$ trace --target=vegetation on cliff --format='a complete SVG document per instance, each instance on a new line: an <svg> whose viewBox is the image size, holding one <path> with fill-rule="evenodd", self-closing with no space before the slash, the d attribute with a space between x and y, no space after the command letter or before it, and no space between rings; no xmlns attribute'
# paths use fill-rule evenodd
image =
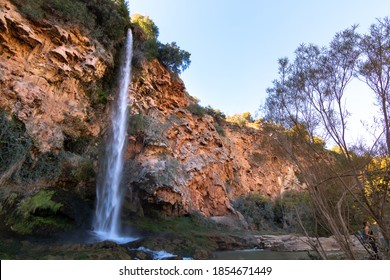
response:
<svg viewBox="0 0 390 280"><path fill-rule="evenodd" d="M121 40L125 35L130 23L128 7L125 0L26 0L11 0L15 5L19 7L21 12L25 14L29 18L33 20L38 20L45 19L56 22L61 21L66 23L82 25L96 38L107 47L112 47L117 42Z"/></svg>
<svg viewBox="0 0 390 280"><path fill-rule="evenodd" d="M156 58L169 70L174 73L179 74L188 68L191 62L190 59L190 53L182 49L174 42L163 44L158 39L159 32L158 28L149 17L136 14L132 16L131 21L135 38L140 41L139 47L144 57L148 60L151 60ZM139 56L138 59L142 59Z"/></svg>

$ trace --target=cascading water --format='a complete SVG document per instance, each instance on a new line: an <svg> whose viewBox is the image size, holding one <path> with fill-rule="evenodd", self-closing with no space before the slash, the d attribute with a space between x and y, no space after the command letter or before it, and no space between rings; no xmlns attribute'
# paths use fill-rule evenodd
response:
<svg viewBox="0 0 390 280"><path fill-rule="evenodd" d="M97 185L97 196L95 217L94 224L94 231L100 240L111 240L120 243L126 243L134 240L137 238L123 236L121 229L120 213L122 202L123 192L121 189L121 183L124 161L124 150L126 141L127 121L128 93L128 88L130 83L132 51L132 33L129 29L127 36L120 69L119 86L118 94L116 99L113 103L111 124L110 139L106 144L105 155L105 162L103 170Z"/></svg>

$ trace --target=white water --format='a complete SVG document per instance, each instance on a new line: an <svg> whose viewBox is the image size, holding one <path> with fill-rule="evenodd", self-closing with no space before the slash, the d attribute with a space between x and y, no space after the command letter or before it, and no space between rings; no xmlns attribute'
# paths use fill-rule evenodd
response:
<svg viewBox="0 0 390 280"><path fill-rule="evenodd" d="M100 240L111 240L120 243L126 243L135 240L136 238L124 236L121 230L121 223L120 214L122 202L123 192L121 185L124 161L124 150L126 142L128 97L128 88L130 83L132 51L132 34L129 29L127 36L119 74L119 87L118 94L112 108L110 139L106 144L104 169L102 175L98 181L97 188L97 194L96 209L94 223L94 231Z"/></svg>

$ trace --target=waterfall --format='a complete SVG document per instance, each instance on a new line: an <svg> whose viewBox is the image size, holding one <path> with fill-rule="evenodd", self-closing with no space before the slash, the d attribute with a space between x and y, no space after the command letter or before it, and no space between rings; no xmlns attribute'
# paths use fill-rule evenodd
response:
<svg viewBox="0 0 390 280"><path fill-rule="evenodd" d="M97 184L96 195L96 207L94 223L94 231L100 240L111 240L120 243L125 243L134 240L135 238L123 236L121 229L121 223L120 216L123 193L121 189L121 183L124 161L124 155L126 140L128 105L128 88L130 83L131 71L132 49L132 33L129 29L127 36L119 74L119 84L118 95L113 103L112 110L111 123L109 139L106 144L105 153L105 162L100 172L102 172Z"/></svg>

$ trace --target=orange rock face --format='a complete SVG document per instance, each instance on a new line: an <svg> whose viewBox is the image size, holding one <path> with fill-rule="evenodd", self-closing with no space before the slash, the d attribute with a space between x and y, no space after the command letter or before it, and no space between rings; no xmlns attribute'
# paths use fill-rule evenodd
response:
<svg viewBox="0 0 390 280"><path fill-rule="evenodd" d="M34 141L35 146L42 152L49 151L62 148L65 135L77 136L81 134L97 136L100 130L99 126L88 121L95 118L94 112L89 107L89 102L84 89L87 84L101 78L104 74L108 66L112 64L112 56L103 53L99 44L85 37L75 28L67 28L42 22L38 25L31 22L23 17L14 6L7 1L3 1L0 5L0 96L0 107L12 113L26 125L27 131Z"/></svg>
<svg viewBox="0 0 390 280"><path fill-rule="evenodd" d="M219 124L212 116L191 113L187 106L195 100L186 93L184 83L179 79L173 77L156 61L145 65L141 74L134 79L131 91L132 106L131 114L138 118L130 118L130 127L139 125L143 128L130 134L127 159L131 167L128 175L131 188L139 190L138 194L145 203L144 209L150 204L157 205L170 215L179 215L192 212L199 212L206 216L220 216L237 214L232 205L233 199L255 192L274 199L284 191L304 188L295 174L299 170L290 161L273 147L277 144L274 139L261 128L242 128L223 122ZM218 134L217 125L224 131L223 135Z"/></svg>

